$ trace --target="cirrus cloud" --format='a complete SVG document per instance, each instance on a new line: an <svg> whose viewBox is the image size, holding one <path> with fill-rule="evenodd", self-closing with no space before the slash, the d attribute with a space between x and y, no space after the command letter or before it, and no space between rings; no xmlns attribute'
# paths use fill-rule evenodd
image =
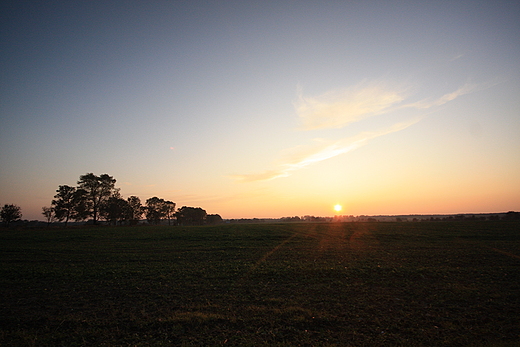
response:
<svg viewBox="0 0 520 347"><path fill-rule="evenodd" d="M390 107L402 102L405 98L405 91L390 88L381 82L368 83L364 82L348 89L330 91L316 97L304 97L300 91L298 99L294 104L297 114L303 125L303 130L311 130L329 128L340 128L357 121L386 112Z"/></svg>
<svg viewBox="0 0 520 347"><path fill-rule="evenodd" d="M259 173L239 175L233 175L232 177L241 182L249 182L271 180L276 178L289 176L291 172L354 150L366 144L369 140L395 132L403 130L418 122L422 118L416 118L405 122L394 124L393 126L373 132L363 132L355 136L335 141L329 141L321 139L316 140L314 146L306 147L298 147L287 150L282 164L276 169L267 170L263 172Z"/></svg>
<svg viewBox="0 0 520 347"><path fill-rule="evenodd" d="M293 104L303 125L302 130L314 130L332 128L341 128L349 124L370 117L408 108L423 110L443 105L463 95L491 87L498 83L473 84L467 83L453 92L445 94L436 99L425 99L410 103L403 103L407 97L405 88L391 88L386 84L379 82L368 83L364 82L351 88L340 91L330 91L316 97L304 97L300 90L299 99ZM372 139L392 133L403 130L420 121L425 116L422 115L377 131L362 132L355 136L334 141L322 139L314 140L314 145L305 147L301 146L283 151L282 162L276 168L257 173L237 175L230 176L238 181L243 182L265 181L289 176L292 172L328 159L354 150L364 145Z"/></svg>
<svg viewBox="0 0 520 347"><path fill-rule="evenodd" d="M410 108L425 109L430 108L436 106L440 106L449 102L463 95L468 94L490 87L495 84L474 84L466 83L455 91L450 93L445 94L439 98L434 100L428 99L419 101L414 103L406 104L401 107L405 108Z"/></svg>

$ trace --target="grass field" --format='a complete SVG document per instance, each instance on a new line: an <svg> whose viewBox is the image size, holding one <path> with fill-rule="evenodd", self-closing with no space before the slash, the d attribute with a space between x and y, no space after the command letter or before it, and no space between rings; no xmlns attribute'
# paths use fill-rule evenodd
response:
<svg viewBox="0 0 520 347"><path fill-rule="evenodd" d="M482 222L360 223L318 223L227 225L196 227L111 227L0 231L0 346L386 346L520 346L520 222L487 221Z"/></svg>

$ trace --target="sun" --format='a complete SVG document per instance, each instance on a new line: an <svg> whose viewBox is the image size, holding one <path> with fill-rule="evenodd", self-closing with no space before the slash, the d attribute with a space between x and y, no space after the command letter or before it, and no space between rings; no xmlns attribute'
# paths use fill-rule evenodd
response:
<svg viewBox="0 0 520 347"><path fill-rule="evenodd" d="M334 209L336 212L340 212L342 210L342 206L340 204L336 204L334 207Z"/></svg>

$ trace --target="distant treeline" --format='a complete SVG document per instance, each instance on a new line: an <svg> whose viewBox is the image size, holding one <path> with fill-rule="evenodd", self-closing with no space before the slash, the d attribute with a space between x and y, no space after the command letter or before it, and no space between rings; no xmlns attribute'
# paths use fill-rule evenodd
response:
<svg viewBox="0 0 520 347"><path fill-rule="evenodd" d="M406 222L447 221L479 221L520 220L520 212L510 211L506 213L467 214L443 215L416 215L382 216L370 216L362 215L358 216L348 215L343 215L331 217L301 216L296 216L276 218L257 218L229 219L224 221L228 223L277 223L281 222L285 223L290 222Z"/></svg>

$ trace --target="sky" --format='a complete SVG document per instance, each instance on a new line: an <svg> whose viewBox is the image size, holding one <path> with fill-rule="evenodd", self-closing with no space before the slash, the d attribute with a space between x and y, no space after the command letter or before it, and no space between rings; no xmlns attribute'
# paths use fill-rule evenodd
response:
<svg viewBox="0 0 520 347"><path fill-rule="evenodd" d="M60 184L75 186L81 174L112 175L124 198L135 194L143 201L154 196L175 202L179 206L201 207L224 218L278 218L284 216L380 215L506 212L520 207L520 2L508 1L127 1L5 1L0 9L0 205L15 204L22 208L23 219L43 219L41 207L49 206ZM332 209L337 203L344 207L339 213Z"/></svg>

